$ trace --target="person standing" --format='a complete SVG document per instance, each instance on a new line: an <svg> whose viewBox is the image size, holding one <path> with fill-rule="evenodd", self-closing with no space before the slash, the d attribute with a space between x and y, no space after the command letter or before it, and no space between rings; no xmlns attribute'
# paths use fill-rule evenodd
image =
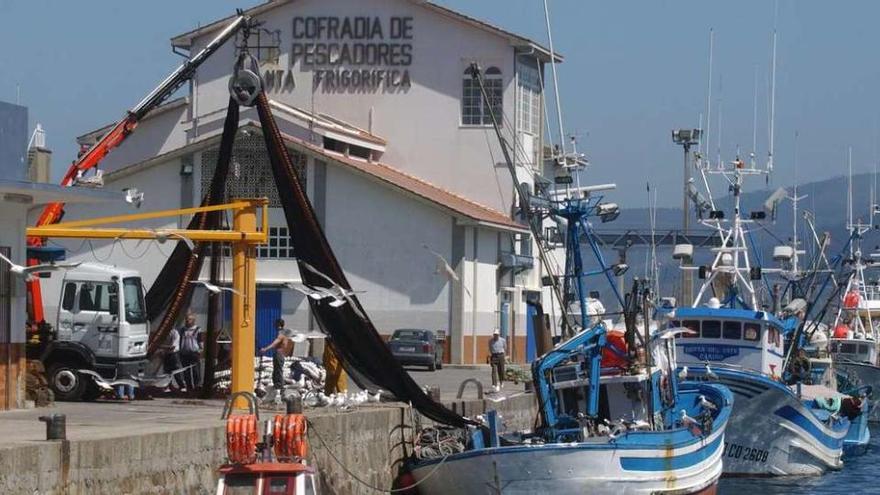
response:
<svg viewBox="0 0 880 495"><path fill-rule="evenodd" d="M503 384L505 371L506 349L506 339L500 336L500 331L496 328L493 333L493 335L489 342L490 362L492 369L492 383L494 392L499 392Z"/></svg>
<svg viewBox="0 0 880 495"><path fill-rule="evenodd" d="M272 382L278 398L283 397L283 392L285 383L284 378L284 368L285 358L293 355L295 343L292 339L292 332L285 327L285 320L278 318L275 323L277 335L274 341L267 346L261 349L260 352L264 353L274 349L273 358L273 365Z"/></svg>
<svg viewBox="0 0 880 495"><path fill-rule="evenodd" d="M201 385L201 375L202 329L196 323L195 317L192 313L188 313L185 319L184 325L179 329L180 335L180 359L182 366L188 368L183 374L187 389L194 390Z"/></svg>
<svg viewBox="0 0 880 495"><path fill-rule="evenodd" d="M164 352L163 365L165 373L171 374L178 370L182 367L179 354L180 344L180 335L178 331L172 329L168 334L165 342L162 348ZM174 381L179 389L184 392L187 390L183 379L179 373L173 375Z"/></svg>

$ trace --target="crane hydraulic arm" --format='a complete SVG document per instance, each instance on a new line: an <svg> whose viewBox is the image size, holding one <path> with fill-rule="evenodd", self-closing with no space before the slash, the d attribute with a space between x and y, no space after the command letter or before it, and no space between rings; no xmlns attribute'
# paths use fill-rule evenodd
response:
<svg viewBox="0 0 880 495"><path fill-rule="evenodd" d="M192 78L200 65L204 62L241 29L247 29L250 25L250 18L239 11L237 16L212 40L201 50L183 63L134 107L86 152L73 162L61 181L60 186L72 186L83 173L97 167L107 154L122 143L135 129L140 121L151 111L172 95L184 84ZM39 323L44 321L39 279L28 283L29 296L28 301L29 318L32 322ZM64 211L64 202L49 203L43 210L35 226L40 227L57 223L62 219ZM44 245L44 239L39 237L28 237L28 247L39 247ZM29 256L28 263L35 264L39 261Z"/></svg>

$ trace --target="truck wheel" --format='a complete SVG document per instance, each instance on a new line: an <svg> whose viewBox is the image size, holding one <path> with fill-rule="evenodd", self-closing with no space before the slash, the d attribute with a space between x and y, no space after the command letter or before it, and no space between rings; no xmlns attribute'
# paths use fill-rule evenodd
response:
<svg viewBox="0 0 880 495"><path fill-rule="evenodd" d="M81 399L87 387L86 378L79 374L76 367L66 363L58 363L50 366L47 374L50 387L54 393L56 400L65 401L77 401Z"/></svg>

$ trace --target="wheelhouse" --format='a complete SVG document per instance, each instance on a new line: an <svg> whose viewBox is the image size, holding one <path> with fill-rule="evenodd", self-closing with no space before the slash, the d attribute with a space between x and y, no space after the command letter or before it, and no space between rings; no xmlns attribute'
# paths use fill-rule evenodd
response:
<svg viewBox="0 0 880 495"><path fill-rule="evenodd" d="M877 344L874 340L868 339L829 339L829 350L835 360L847 361L877 365Z"/></svg>
<svg viewBox="0 0 880 495"><path fill-rule="evenodd" d="M785 324L780 320L762 311L702 308L678 308L668 321L668 328L686 328L691 331L680 335L676 342L677 360L680 365L711 363L718 363L756 371L773 376L781 375L784 356L784 338Z"/></svg>

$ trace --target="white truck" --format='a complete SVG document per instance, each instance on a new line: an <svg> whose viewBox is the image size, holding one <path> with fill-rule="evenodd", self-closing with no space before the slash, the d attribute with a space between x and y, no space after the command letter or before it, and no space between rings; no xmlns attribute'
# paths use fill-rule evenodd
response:
<svg viewBox="0 0 880 495"><path fill-rule="evenodd" d="M84 263L65 272L61 286L55 330L41 337L38 352L47 374L47 379L56 399L70 401L95 399L99 393L99 388L90 373L95 372L107 381L136 378L143 374L148 362L147 355L149 324L140 274L134 270L96 263Z"/></svg>

